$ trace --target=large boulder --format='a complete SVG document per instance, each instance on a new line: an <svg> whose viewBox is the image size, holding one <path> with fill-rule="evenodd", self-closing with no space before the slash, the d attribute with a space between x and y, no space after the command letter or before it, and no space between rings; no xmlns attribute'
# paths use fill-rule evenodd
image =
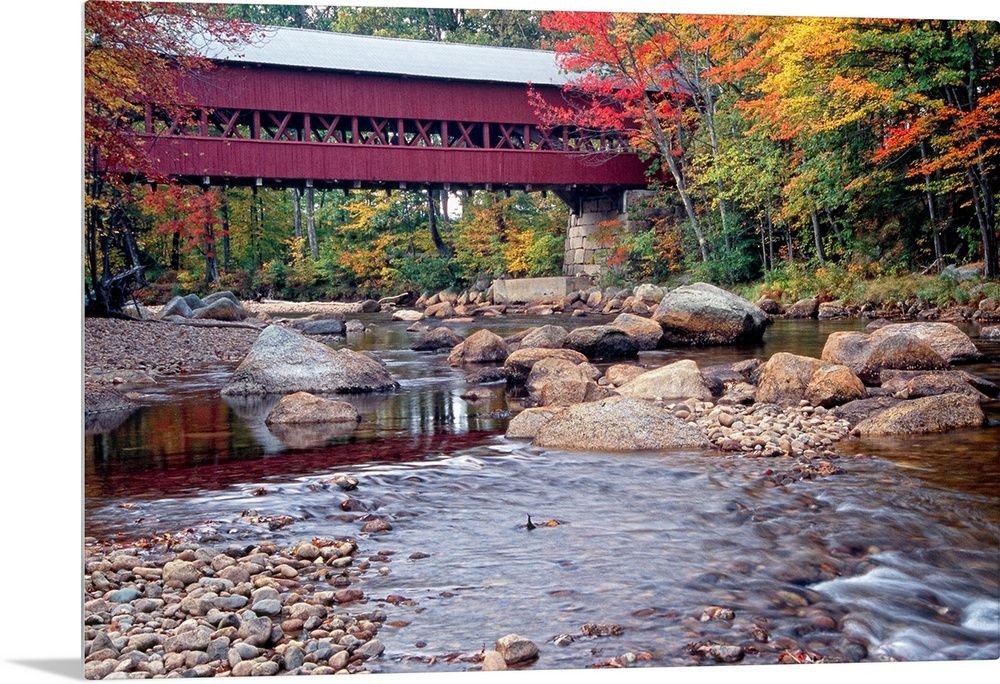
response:
<svg viewBox="0 0 1000 684"><path fill-rule="evenodd" d="M342 317L340 318L308 319L297 321L293 324L294 328L306 335L319 336L340 336L346 334L346 325Z"/></svg>
<svg viewBox="0 0 1000 684"><path fill-rule="evenodd" d="M555 349L539 347L518 349L510 354L504 362L504 367L507 371L507 378L514 383L522 383L526 381L534 365L542 359L554 358L563 359L578 364L587 362L587 357L580 352L569 349Z"/></svg>
<svg viewBox="0 0 1000 684"><path fill-rule="evenodd" d="M303 424L336 422L341 423L356 423L361 421L362 417L355 407L348 402L326 399L307 392L297 392L283 396L265 419L265 424L269 425L278 424Z"/></svg>
<svg viewBox="0 0 1000 684"><path fill-rule="evenodd" d="M813 376L822 365L822 360L785 352L777 352L760 367L756 401L784 406L797 405L805 396L806 390Z"/></svg>
<svg viewBox="0 0 1000 684"><path fill-rule="evenodd" d="M607 397L607 391L597 385L596 381L601 372L589 363L576 363L561 358L550 357L538 361L533 367L527 379L526 385L531 401L540 406L564 406Z"/></svg>
<svg viewBox="0 0 1000 684"><path fill-rule="evenodd" d="M632 337L638 342L640 350L652 350L657 348L663 336L663 330L658 323L648 318L627 313L622 313L611 323L612 327L618 328Z"/></svg>
<svg viewBox="0 0 1000 684"><path fill-rule="evenodd" d="M943 358L946 363L951 364L981 361L984 357L967 334L953 324L944 322L912 322L886 325L871 333L873 340L900 334L912 335L926 344Z"/></svg>
<svg viewBox="0 0 1000 684"><path fill-rule="evenodd" d="M554 416L561 409L550 407L534 407L522 410L509 421L505 437L509 439L534 439L538 429Z"/></svg>
<svg viewBox="0 0 1000 684"><path fill-rule="evenodd" d="M621 329L610 325L597 325L577 328L569 332L563 343L563 347L583 353L590 360L615 360L637 356L640 347L639 342L633 337Z"/></svg>
<svg viewBox="0 0 1000 684"><path fill-rule="evenodd" d="M663 450L687 448L709 448L711 444L698 428L683 421L664 408L642 401L625 397L613 397L599 401L579 404L563 409L537 429L533 445L543 447L582 451L624 452L646 450Z"/></svg>
<svg viewBox="0 0 1000 684"><path fill-rule="evenodd" d="M452 349L458 345L463 341L461 337L449 328L444 326L440 326L430 331L420 340L411 345L411 349L415 351L438 351L444 349Z"/></svg>
<svg viewBox="0 0 1000 684"><path fill-rule="evenodd" d="M895 397L903 399L913 399L950 393L957 393L972 397L981 403L988 401L989 397L976 388L973 375L959 371L913 372L905 371L887 371L882 374L881 383L882 390L892 392Z"/></svg>
<svg viewBox="0 0 1000 684"><path fill-rule="evenodd" d="M272 324L260 334L226 386L222 390L223 395L248 395L281 394L303 391L321 394L330 393L354 393L387 391L397 388L398 384L381 364L366 355L346 349L337 350L294 331Z"/></svg>
<svg viewBox="0 0 1000 684"><path fill-rule="evenodd" d="M226 297L217 297L209 301L208 299L204 300L207 303L202 307L192 310L190 318L195 319L205 319L236 322L243 320L249 317L249 313L245 310L239 302Z"/></svg>
<svg viewBox="0 0 1000 684"><path fill-rule="evenodd" d="M817 318L819 309L819 300L815 297L798 300L785 310L784 316L787 318Z"/></svg>
<svg viewBox="0 0 1000 684"><path fill-rule="evenodd" d="M846 366L834 364L824 364L815 371L806 388L804 398L813 406L821 406L829 408L862 399L867 396L867 391L861 380Z"/></svg>
<svg viewBox="0 0 1000 684"><path fill-rule="evenodd" d="M706 401L712 399L712 393L696 363L691 360L683 360L644 372L616 389L619 395L636 399L670 401L694 399Z"/></svg>
<svg viewBox="0 0 1000 684"><path fill-rule="evenodd" d="M861 380L845 365L826 363L818 359L782 352L775 354L757 370L758 386L756 393L756 401L784 406L795 406L804 400L815 406L831 407L863 398L867 392Z"/></svg>
<svg viewBox="0 0 1000 684"><path fill-rule="evenodd" d="M941 394L902 402L883 411L859 423L851 433L866 436L921 434L926 433L938 433L960 428L981 427L986 421L985 415L979 403L975 398L956 393Z"/></svg>
<svg viewBox="0 0 1000 684"><path fill-rule="evenodd" d="M671 345L709 345L755 343L761 340L769 318L758 306L736 295L706 283L696 283L676 288L665 295L651 317L662 326L665 343Z"/></svg>
<svg viewBox="0 0 1000 684"><path fill-rule="evenodd" d="M486 329L481 329L471 335L462 342L454 347L448 358L449 365L460 365L466 363L487 363L505 360L509 354L509 350L503 339L498 335Z"/></svg>
<svg viewBox="0 0 1000 684"><path fill-rule="evenodd" d="M175 296L164 305L157 313L157 318L162 319L172 316L178 316L186 318L190 317L192 313L192 309L185 298L180 296Z"/></svg>
<svg viewBox="0 0 1000 684"><path fill-rule="evenodd" d="M567 330L561 326L553 325L544 325L529 330L519 340L519 349L532 348L551 348L556 349L561 348L568 334Z"/></svg>
<svg viewBox="0 0 1000 684"><path fill-rule="evenodd" d="M875 396L848 402L832 408L830 413L839 419L845 420L853 427L886 409L903 402L903 400L888 396Z"/></svg>
<svg viewBox="0 0 1000 684"><path fill-rule="evenodd" d="M829 336L820 357L825 361L846 366L867 385L879 385L883 370L942 370L947 368L947 362L934 349L914 335L904 331L892 331L884 335L882 331L896 326L887 326L869 334L854 332L835 332Z"/></svg>

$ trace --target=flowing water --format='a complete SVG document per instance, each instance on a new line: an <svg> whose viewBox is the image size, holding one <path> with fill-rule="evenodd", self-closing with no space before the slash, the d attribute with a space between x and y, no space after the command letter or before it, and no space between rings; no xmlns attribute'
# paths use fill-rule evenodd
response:
<svg viewBox="0 0 1000 684"><path fill-rule="evenodd" d="M347 398L365 415L358 429L346 434L319 431L272 435L263 420L278 399L223 400L218 392L229 375L220 371L171 381L143 394L143 407L119 425L91 425L85 440L85 534L128 539L189 529L204 539L249 544L266 537L283 544L314 537L354 536L371 565L360 587L389 614L379 635L387 650L374 669L389 672L464 670L470 665L449 655L475 653L509 631L529 637L542 648L536 668L585 668L626 652L645 654L638 665L665 666L704 662L690 645L710 642L744 645L747 662L775 662L784 651L840 660L997 659L1000 655L1000 413L991 407L988 428L936 436L842 442L841 474L775 487L763 475L781 459L747 459L713 453L623 454L546 451L502 437L514 401L496 384L492 400L469 402L460 397L468 389L461 370L448 367L444 356L409 351L415 336L383 316L367 316L371 332L343 344L379 354L402 387L395 393ZM689 357L702 366L787 351L818 357L829 332L863 328L863 322L779 321L756 347L658 351L641 355L640 362L650 367ZM501 336L539 324L592 325L593 319L511 317L488 323ZM967 368L1000 382L1000 346L982 347L994 361ZM618 636L584 637L580 628L587 623L614 623L624 628ZM393 531L375 536L358 532L370 514L391 521ZM337 474L354 475L360 487L348 493L328 481ZM291 516L295 523L274 530L257 521L263 516ZM734 619L701 620L712 605L734 610ZM551 641L561 633L576 637L563 646ZM526 530L527 515L536 523L559 522ZM480 325L452 326L464 336Z"/></svg>

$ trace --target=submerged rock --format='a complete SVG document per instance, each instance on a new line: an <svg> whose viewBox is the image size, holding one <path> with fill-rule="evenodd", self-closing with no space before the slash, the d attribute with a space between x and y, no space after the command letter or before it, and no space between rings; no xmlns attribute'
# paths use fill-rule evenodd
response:
<svg viewBox="0 0 1000 684"><path fill-rule="evenodd" d="M266 425L279 424L299 424L322 423L356 423L361 421L361 415L353 405L347 402L331 400L316 396L307 392L298 392L284 396L270 413L265 420Z"/></svg>

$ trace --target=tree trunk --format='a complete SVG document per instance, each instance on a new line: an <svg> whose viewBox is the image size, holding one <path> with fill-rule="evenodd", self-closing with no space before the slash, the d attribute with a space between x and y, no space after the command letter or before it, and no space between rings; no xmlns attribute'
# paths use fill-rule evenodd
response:
<svg viewBox="0 0 1000 684"><path fill-rule="evenodd" d="M222 231L223 265L223 270L227 272L230 270L230 259L231 261L230 246L229 213L228 208L227 194L224 190L220 195L221 209Z"/></svg>
<svg viewBox="0 0 1000 684"><path fill-rule="evenodd" d="M820 223L818 218L818 214L815 208L811 208L810 213L812 222L815 245L817 257L821 266L826 266L826 257L823 249Z"/></svg>
<svg viewBox="0 0 1000 684"><path fill-rule="evenodd" d="M314 216L314 210L315 206L314 199L314 188L310 186L306 188L306 202L307 230L308 241L311 257L315 260L319 260L318 245L315 229Z"/></svg>
<svg viewBox="0 0 1000 684"><path fill-rule="evenodd" d="M707 263L710 257L708 245L682 170L679 166L672 152L672 148L668 135L661 127L655 111L655 107L648 95L644 99L647 122L654 135L659 154L662 160L666 161L669 170L674 179L676 188L699 245L702 261Z"/></svg>
<svg viewBox="0 0 1000 684"><path fill-rule="evenodd" d="M292 188L291 190L293 209L293 227L294 237L297 239L302 238L301 201L301 191L297 188Z"/></svg>
<svg viewBox="0 0 1000 684"><path fill-rule="evenodd" d="M219 275L215 248L214 225L214 217L210 212L206 212L207 216L204 227L205 231L204 242L205 267L206 273L206 285L210 285L214 282L218 280ZM203 194L202 198L207 207L209 201L209 196L210 190L209 186L202 186Z"/></svg>
<svg viewBox="0 0 1000 684"><path fill-rule="evenodd" d="M944 252L940 227L940 223L937 215L936 204L931 188L929 175L924 173L924 189L929 211L936 268L939 273L942 269ZM922 140L920 144L921 159L926 162L927 156L926 141Z"/></svg>
<svg viewBox="0 0 1000 684"><path fill-rule="evenodd" d="M970 166L967 173L972 191L975 210L980 229L983 246L983 277L988 278L996 278L1000 269L998 265L998 248L993 207L993 199L991 189L987 181Z"/></svg>
<svg viewBox="0 0 1000 684"><path fill-rule="evenodd" d="M431 239L437 251L439 257L447 259L452 255L447 245L443 240L438 230L437 221L437 213L434 198L434 190L428 187L427 194L427 213Z"/></svg>
<svg viewBox="0 0 1000 684"><path fill-rule="evenodd" d="M773 228L773 223L769 209L766 209L766 217L768 240L768 253L770 266L771 270L775 268L775 264Z"/></svg>

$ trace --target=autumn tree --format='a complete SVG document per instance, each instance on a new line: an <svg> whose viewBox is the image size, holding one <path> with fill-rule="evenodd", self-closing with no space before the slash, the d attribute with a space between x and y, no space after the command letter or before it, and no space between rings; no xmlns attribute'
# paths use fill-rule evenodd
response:
<svg viewBox="0 0 1000 684"><path fill-rule="evenodd" d="M85 237L90 313L106 314L120 311L125 295L137 278L141 281L142 267L137 263L135 243L127 221L113 219L128 216L123 207L135 199L126 177L139 177L162 182L148 154L145 140L134 127L148 102L180 118L186 110L180 80L187 74L210 67L209 61L198 54L194 37L210 37L228 45L238 45L250 37L249 27L222 18L218 5L91 0L84 5L84 49Z"/></svg>

